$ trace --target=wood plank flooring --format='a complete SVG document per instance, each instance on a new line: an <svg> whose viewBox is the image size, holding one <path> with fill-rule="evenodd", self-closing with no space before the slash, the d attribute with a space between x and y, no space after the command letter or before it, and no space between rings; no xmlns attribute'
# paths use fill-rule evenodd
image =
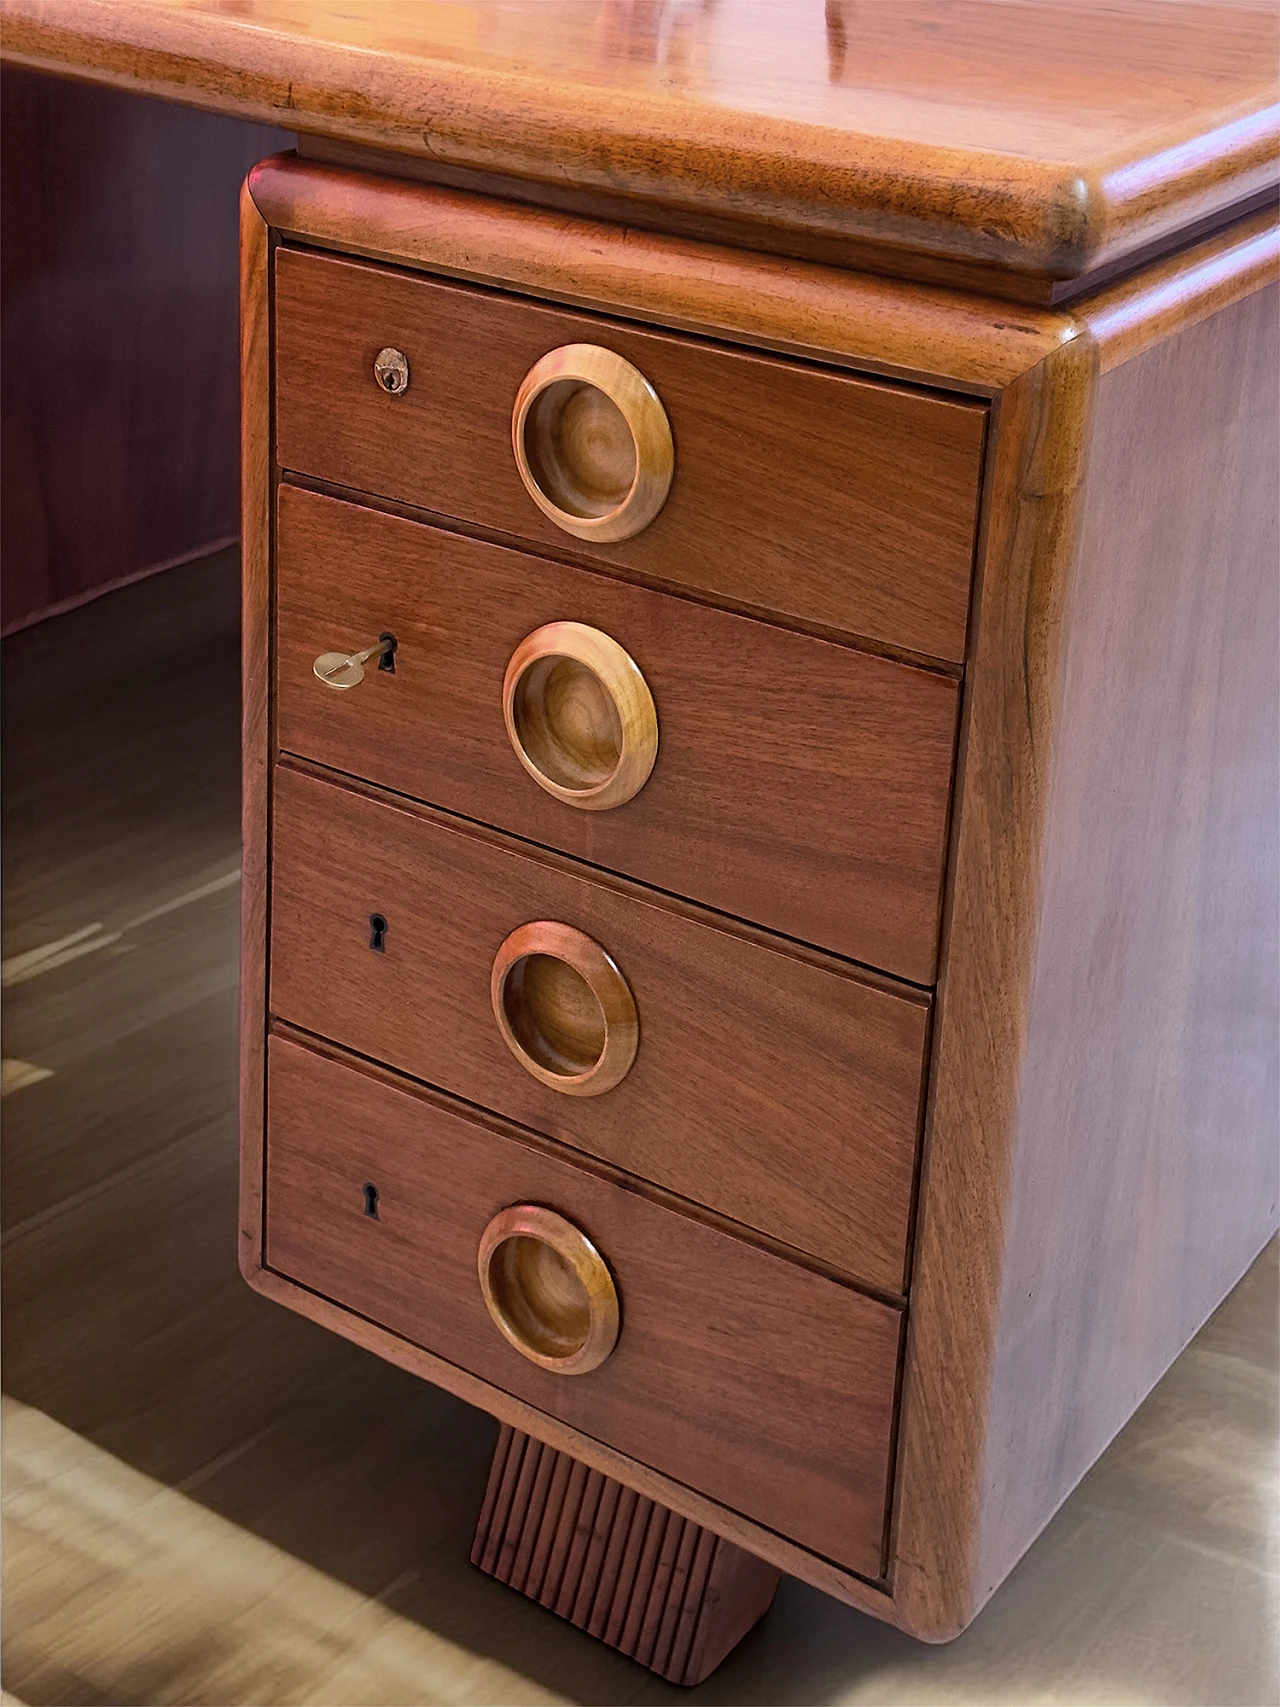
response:
<svg viewBox="0 0 1280 1707"><path fill-rule="evenodd" d="M5 1698L35 1704L241 1704L654 1703L688 1698L474 1570L466 1559L497 1425L250 1294L234 1266L234 1033L238 754L235 561L229 553L143 583L13 638L5 648L4 1420ZM1276 1701L1276 1250L1272 1246L1169 1375L968 1633L947 1648L925 1648L789 1580L768 1619L695 1695L713 1703L1104 1704L1113 1707L1264 1707Z"/></svg>

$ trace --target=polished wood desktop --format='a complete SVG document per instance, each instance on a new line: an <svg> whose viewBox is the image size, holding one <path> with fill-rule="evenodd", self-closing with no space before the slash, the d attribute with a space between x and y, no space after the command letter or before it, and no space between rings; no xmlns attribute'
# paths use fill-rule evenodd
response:
<svg viewBox="0 0 1280 1707"><path fill-rule="evenodd" d="M1276 111L1267 71L1274 14L1251 6L458 5L445 8L3 1L4 51L19 62L296 127L300 151L256 166L242 196L245 787L241 1266L257 1289L492 1412L505 1423L473 1554L478 1565L677 1682L698 1682L766 1609L780 1570L935 1642L962 1631L1276 1227L1276 693Z"/></svg>
<svg viewBox="0 0 1280 1707"><path fill-rule="evenodd" d="M1082 281L1273 189L1279 125L1274 101L1275 10L1254 0L1100 3L1014 5L924 0L869 6L838 0L591 0L471 0L440 6L397 0L4 0L5 55L12 60L294 129L311 138L382 148L437 173L481 172L480 184L560 206L564 196L664 228L747 238L750 244L908 276L941 276L1043 303Z"/></svg>

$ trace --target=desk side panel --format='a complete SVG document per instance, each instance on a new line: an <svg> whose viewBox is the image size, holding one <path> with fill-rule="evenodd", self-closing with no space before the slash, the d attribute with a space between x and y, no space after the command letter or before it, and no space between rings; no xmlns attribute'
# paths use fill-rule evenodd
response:
<svg viewBox="0 0 1280 1707"><path fill-rule="evenodd" d="M1149 278L1090 300L1063 346L1006 389L996 405L962 719L954 832L922 1164L890 1556L896 1620L917 1636L944 1641L962 1630L1255 1255L1275 1224L1276 698L1274 251L1251 221Z"/></svg>
<svg viewBox="0 0 1280 1707"><path fill-rule="evenodd" d="M1248 1266L1277 1226L1277 885L1280 599L1277 572L1277 287L1268 288L1173 336L1100 378L1065 641L1042 864L1038 943L1030 991L987 1459L983 1590L989 1592Z"/></svg>

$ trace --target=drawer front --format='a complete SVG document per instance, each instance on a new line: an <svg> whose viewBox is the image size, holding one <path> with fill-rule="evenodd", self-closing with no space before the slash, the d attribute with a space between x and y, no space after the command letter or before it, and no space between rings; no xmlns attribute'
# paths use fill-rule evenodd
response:
<svg viewBox="0 0 1280 1707"><path fill-rule="evenodd" d="M693 908L673 909L635 890L429 815L282 766L275 777L270 1008L280 1017L514 1119L801 1249L880 1291L903 1291L928 1013L923 996L903 996L727 930ZM577 937L528 952L495 1003L493 967L505 942L523 926L544 921L580 933L610 956L634 1009L639 1044L627 1058L627 1016L603 1031L588 989L609 1006ZM603 1078L575 1082L603 1057ZM500 1009L521 1053L506 1039Z"/></svg>
<svg viewBox="0 0 1280 1707"><path fill-rule="evenodd" d="M281 466L525 537L552 548L586 552L677 586L952 661L964 655L986 407L703 343L357 263L282 249L276 259L276 455ZM636 367L660 399L674 447L670 490L657 515L633 537L609 543L572 536L545 516L521 480L511 442L513 408L526 374L552 350L584 345L604 349ZM408 357L408 385L396 396L375 378L375 360L385 346ZM591 433L609 426L595 416L585 424L586 455L592 455ZM631 436L615 416L628 455ZM611 447L594 445L607 465Z"/></svg>
<svg viewBox="0 0 1280 1707"><path fill-rule="evenodd" d="M424 1095L274 1037L269 1046L265 1258L267 1266L508 1391L560 1420L866 1576L881 1572L900 1312L546 1155ZM620 1321L616 1343L597 1368L571 1375L533 1364L500 1334L486 1308L476 1267L481 1240L496 1215L519 1203L550 1209L586 1234L611 1271Z"/></svg>
<svg viewBox="0 0 1280 1707"><path fill-rule="evenodd" d="M934 981L958 690L949 678L565 566L284 486L279 501L277 587L277 731L281 747L926 985ZM652 695L657 761L634 797L611 809L583 811L549 794L523 769L504 724L503 683L516 648L542 626L568 620L603 632L633 660ZM370 668L358 688L338 693L317 680L312 665L323 652L371 643L385 630L397 636L394 675Z"/></svg>

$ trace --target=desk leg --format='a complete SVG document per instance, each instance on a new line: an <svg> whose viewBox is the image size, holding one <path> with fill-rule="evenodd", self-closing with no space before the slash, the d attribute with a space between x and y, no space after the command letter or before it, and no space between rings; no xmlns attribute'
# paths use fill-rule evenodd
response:
<svg viewBox="0 0 1280 1707"><path fill-rule="evenodd" d="M470 1557L476 1566L672 1682L688 1686L701 1682L764 1615L772 1601L781 1572L741 1548L521 1432L503 1424Z"/></svg>

